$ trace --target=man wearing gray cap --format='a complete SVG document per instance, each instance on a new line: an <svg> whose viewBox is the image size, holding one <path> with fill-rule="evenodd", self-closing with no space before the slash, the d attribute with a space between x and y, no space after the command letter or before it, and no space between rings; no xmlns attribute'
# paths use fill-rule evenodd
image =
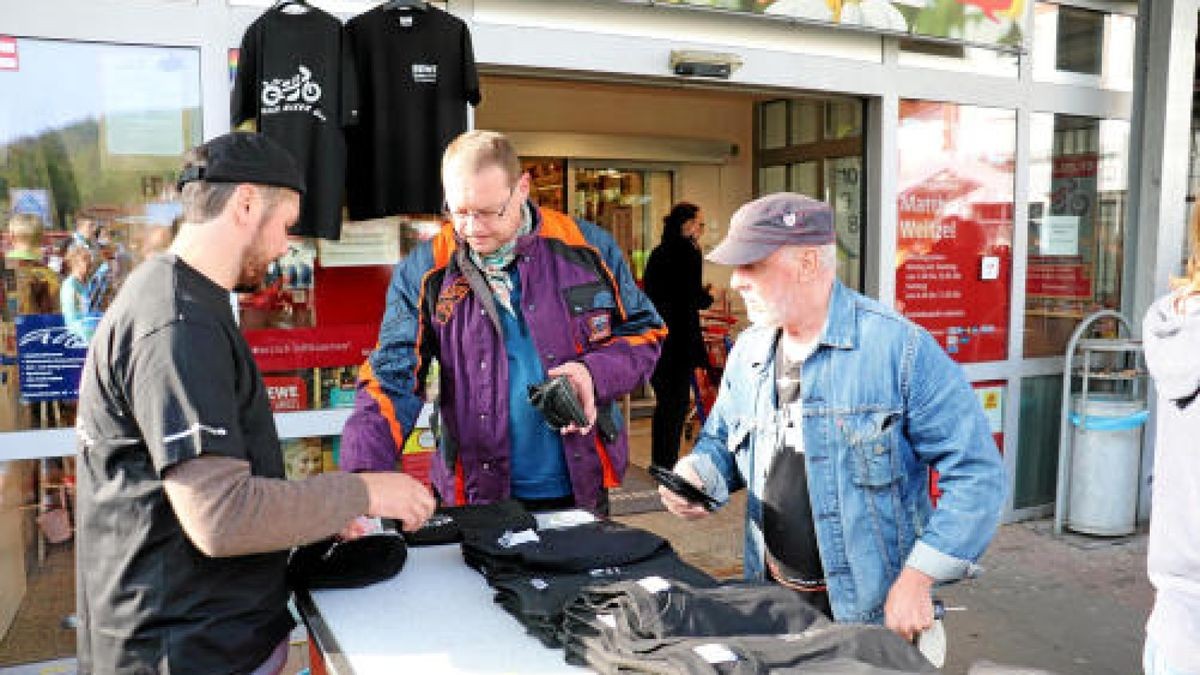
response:
<svg viewBox="0 0 1200 675"><path fill-rule="evenodd" d="M76 429L79 437L77 548L78 659L80 673L279 673L287 659L287 639L294 622L287 607L286 566L289 548L340 532L353 537L356 516L366 513L402 519L408 529L417 529L435 508L431 493L413 479L400 473L327 474L301 481L284 481L284 462L263 381L233 317L228 293L260 285L268 264L287 250L287 228L296 221L304 181L287 151L260 134L226 134L194 149L186 160L180 181L184 222L169 252L149 257L127 280L95 332L82 377Z"/></svg>
<svg viewBox="0 0 1200 675"><path fill-rule="evenodd" d="M753 200L735 212L726 238L707 258L734 267L730 285L743 296L752 326L742 334L729 358L717 400L692 453L678 462L674 470L723 505L737 489L748 488L744 565L747 578L770 579L794 589L839 622L882 623L909 640L933 623L931 585L972 576L997 526L1006 487L1002 462L977 399L961 370L925 330L838 282L832 214L827 204L797 194L780 193ZM670 511L689 520L708 515L707 509L660 487L661 498ZM936 509L930 506L928 469L937 469L943 493Z"/></svg>

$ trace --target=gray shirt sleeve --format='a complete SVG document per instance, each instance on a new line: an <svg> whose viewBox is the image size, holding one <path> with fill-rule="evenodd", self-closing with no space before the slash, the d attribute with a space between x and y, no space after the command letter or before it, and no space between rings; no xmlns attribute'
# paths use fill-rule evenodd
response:
<svg viewBox="0 0 1200 675"><path fill-rule="evenodd" d="M205 454L173 465L167 472L164 481L169 501L190 541L207 556L220 557L277 551L318 540L337 533L355 516L366 513L370 504L366 484L358 475L346 473L328 473L297 481L251 476L248 461Z"/></svg>

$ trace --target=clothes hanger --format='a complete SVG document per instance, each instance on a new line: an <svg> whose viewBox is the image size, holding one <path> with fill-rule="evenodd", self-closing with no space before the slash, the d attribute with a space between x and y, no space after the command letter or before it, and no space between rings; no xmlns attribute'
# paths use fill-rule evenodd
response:
<svg viewBox="0 0 1200 675"><path fill-rule="evenodd" d="M314 8L305 0L277 0L270 9L273 11L283 11L289 8L293 9L294 13L301 14L309 11Z"/></svg>
<svg viewBox="0 0 1200 675"><path fill-rule="evenodd" d="M385 11L397 10L410 10L425 11L428 7L428 3L422 0L389 0L382 5Z"/></svg>

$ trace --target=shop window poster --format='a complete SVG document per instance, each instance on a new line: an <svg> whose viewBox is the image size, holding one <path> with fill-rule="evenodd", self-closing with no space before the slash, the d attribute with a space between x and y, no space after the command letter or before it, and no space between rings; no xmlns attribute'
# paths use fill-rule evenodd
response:
<svg viewBox="0 0 1200 675"><path fill-rule="evenodd" d="M898 220L896 258L896 309L929 331L952 358L960 362L992 361L1007 358L1012 258L1015 114L1011 111L920 101L900 102Z"/></svg>
<svg viewBox="0 0 1200 675"><path fill-rule="evenodd" d="M24 402L63 400L75 400L78 395L78 388L87 351L88 340L66 326L62 314L29 314L16 316L17 355L18 359L20 396Z"/></svg>
<svg viewBox="0 0 1200 675"><path fill-rule="evenodd" d="M316 247L311 239L292 239L287 252L270 265L261 287L257 292L240 294L238 302L241 326L247 330L270 328L307 328L316 325L313 298L315 287L315 264L317 253Z"/></svg>
<svg viewBox="0 0 1200 675"><path fill-rule="evenodd" d="M978 45L1011 50L1021 47L1026 0L666 0L669 4L704 7L810 21L961 41Z"/></svg>

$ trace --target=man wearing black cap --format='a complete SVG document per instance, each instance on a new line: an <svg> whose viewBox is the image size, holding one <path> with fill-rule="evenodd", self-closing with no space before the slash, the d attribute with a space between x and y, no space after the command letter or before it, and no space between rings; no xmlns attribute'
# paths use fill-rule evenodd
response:
<svg viewBox="0 0 1200 675"><path fill-rule="evenodd" d="M286 661L287 637L294 623L286 606L285 567L290 547L341 532L353 534L352 520L364 513L398 518L416 529L433 510L433 498L419 483L399 473L327 474L294 483L284 480L284 464L264 385L232 313L229 291L255 288L271 262L287 249L286 229L296 220L304 184L292 158L279 146L259 134L227 134L189 152L180 181L185 220L169 252L150 257L128 279L98 327L83 373L77 427L79 437L77 579L79 672L277 673Z"/></svg>
<svg viewBox="0 0 1200 675"><path fill-rule="evenodd" d="M749 202L734 214L726 238L707 258L734 267L730 285L742 294L753 326L742 334L729 358L716 404L692 453L678 462L674 470L723 504L731 491L748 488L745 571L747 578L769 578L790 587L840 622L882 623L909 640L932 624L931 585L972 576L997 526L1005 490L1004 470L978 401L963 374L925 330L836 281L836 249L829 205L797 194L780 193ZM709 512L661 487L660 494L669 511L690 520ZM938 470L943 493L936 509L930 508L928 468Z"/></svg>

